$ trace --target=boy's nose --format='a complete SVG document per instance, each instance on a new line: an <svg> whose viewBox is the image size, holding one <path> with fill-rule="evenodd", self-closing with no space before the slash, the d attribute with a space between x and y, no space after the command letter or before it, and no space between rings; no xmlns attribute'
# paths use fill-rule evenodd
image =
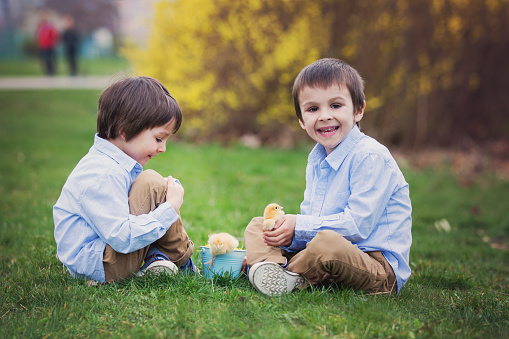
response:
<svg viewBox="0 0 509 339"><path fill-rule="evenodd" d="M160 153L164 153L166 150L166 145L164 142L163 144L159 146L158 150Z"/></svg>
<svg viewBox="0 0 509 339"><path fill-rule="evenodd" d="M332 118L332 116L328 110L322 110L320 115L319 118L320 120L324 121L331 120Z"/></svg>

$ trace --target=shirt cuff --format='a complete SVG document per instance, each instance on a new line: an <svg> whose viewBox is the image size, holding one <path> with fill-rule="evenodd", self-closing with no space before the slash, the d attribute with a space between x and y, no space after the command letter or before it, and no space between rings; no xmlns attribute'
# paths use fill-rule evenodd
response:
<svg viewBox="0 0 509 339"><path fill-rule="evenodd" d="M297 214L296 219L296 225L294 237L293 236L292 243L288 246L280 246L280 248L288 252L298 252L306 248L307 241L303 241L303 240L299 235L297 228L297 226L299 222L299 218L303 216Z"/></svg>
<svg viewBox="0 0 509 339"><path fill-rule="evenodd" d="M161 204L153 211L152 212L153 216L163 225L168 229L169 229L172 224L180 218L179 214L175 211L171 204L167 202L165 202Z"/></svg>
<svg viewBox="0 0 509 339"><path fill-rule="evenodd" d="M314 230L314 221L315 217L308 215L300 215L300 214L296 216L296 223L294 237L294 242L298 240L306 243L312 240L316 234Z"/></svg>

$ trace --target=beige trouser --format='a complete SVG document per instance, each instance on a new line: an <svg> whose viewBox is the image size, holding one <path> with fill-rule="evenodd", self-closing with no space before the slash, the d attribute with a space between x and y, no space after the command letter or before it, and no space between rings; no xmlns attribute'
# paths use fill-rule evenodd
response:
<svg viewBox="0 0 509 339"><path fill-rule="evenodd" d="M397 282L393 270L380 251L364 252L336 232L330 230L318 232L316 236L308 243L306 248L297 253L289 253L278 247L274 247L266 245L262 237L263 217L255 217L247 226L244 235L244 242L247 252L247 263L250 268L255 263L268 261L280 264L288 264L287 270L301 275L305 278L308 284L314 285L332 282L358 290L363 290L374 293L379 292L397 293Z"/></svg>
<svg viewBox="0 0 509 339"><path fill-rule="evenodd" d="M152 170L145 170L136 178L131 187L128 200L131 214L136 215L146 214L153 210L162 203L166 201L167 182L160 174ZM110 245L106 245L104 252L103 262L106 282L123 279L134 275L140 268L142 264L150 246L148 246L133 252L125 254L115 252ZM190 241L180 218L179 218L160 239L153 243L173 262L179 267L186 263L188 259L192 256L194 247L192 242Z"/></svg>

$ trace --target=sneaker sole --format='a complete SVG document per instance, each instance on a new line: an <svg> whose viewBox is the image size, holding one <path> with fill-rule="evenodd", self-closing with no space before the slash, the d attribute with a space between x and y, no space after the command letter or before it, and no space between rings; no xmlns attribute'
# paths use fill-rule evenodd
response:
<svg viewBox="0 0 509 339"><path fill-rule="evenodd" d="M165 273L171 275L177 274L179 271L178 267L172 262L171 261L161 260L157 260L159 261L155 261L151 264L144 270L143 271L139 271L137 275L142 276L146 274L146 272L149 272L153 274L158 274Z"/></svg>
<svg viewBox="0 0 509 339"><path fill-rule="evenodd" d="M249 279L255 288L260 292L267 295L278 295L293 291L296 287L300 286L304 283L304 279L298 274L284 270L279 264L267 262L254 264L249 271Z"/></svg>

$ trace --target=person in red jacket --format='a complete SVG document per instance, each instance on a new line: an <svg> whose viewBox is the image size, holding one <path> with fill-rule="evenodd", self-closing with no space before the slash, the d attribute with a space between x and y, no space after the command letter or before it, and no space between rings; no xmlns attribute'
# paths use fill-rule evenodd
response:
<svg viewBox="0 0 509 339"><path fill-rule="evenodd" d="M39 49L40 55L46 75L51 76L55 75L56 69L56 56L55 49L58 43L59 39L59 33L55 27L47 17L45 14L41 20L37 28L36 35L36 42Z"/></svg>

